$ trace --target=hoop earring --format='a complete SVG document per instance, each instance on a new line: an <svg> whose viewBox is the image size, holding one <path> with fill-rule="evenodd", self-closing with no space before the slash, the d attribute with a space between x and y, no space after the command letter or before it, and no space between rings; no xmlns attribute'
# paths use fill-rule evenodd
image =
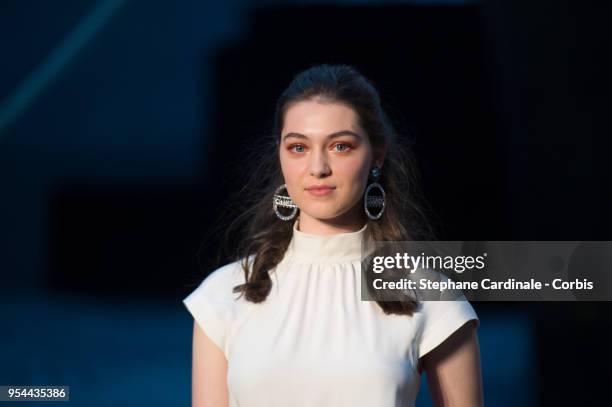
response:
<svg viewBox="0 0 612 407"><path fill-rule="evenodd" d="M364 209L366 214L370 219L375 220L379 219L382 215L384 211L385 207L385 198L386 194L382 186L376 181L380 178L381 174L381 170L379 166L374 166L371 171L371 177L373 178L374 182L369 185L366 189L364 196ZM380 208L379 212L373 215L368 208ZM370 196L370 192L375 189L379 190L379 194L374 195Z"/></svg>
<svg viewBox="0 0 612 407"><path fill-rule="evenodd" d="M297 205L293 202L290 196L280 195L279 192L284 189L286 190L286 184L283 184L277 188L274 194L273 201L273 207L274 211L278 218L282 220L287 221L293 219L297 213L298 209ZM279 212L278 207L281 207L293 209L291 214L288 215L284 215Z"/></svg>

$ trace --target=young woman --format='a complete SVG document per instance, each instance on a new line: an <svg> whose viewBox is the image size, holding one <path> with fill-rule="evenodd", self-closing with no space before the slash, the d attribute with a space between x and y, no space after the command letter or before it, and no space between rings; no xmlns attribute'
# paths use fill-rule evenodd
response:
<svg viewBox="0 0 612 407"><path fill-rule="evenodd" d="M273 138L263 142L266 151L248 183L257 193L235 221L242 225L241 241L235 245L235 261L213 271L183 302L194 318L192 388L193 406L290 407L298 406L379 407L413 406L419 388L421 372L426 372L435 405L475 407L483 404L479 349L476 331L480 320L467 300L446 301L396 302L361 301L361 244L363 239L390 241L428 240L428 229L416 198L414 162L383 110L375 87L351 66L319 65L299 73L277 101Z"/></svg>

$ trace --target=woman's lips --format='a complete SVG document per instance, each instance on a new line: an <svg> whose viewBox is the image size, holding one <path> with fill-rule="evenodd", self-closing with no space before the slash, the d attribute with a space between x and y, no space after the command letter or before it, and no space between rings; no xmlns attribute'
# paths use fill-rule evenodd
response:
<svg viewBox="0 0 612 407"><path fill-rule="evenodd" d="M329 194L332 193L335 188L331 187L313 187L306 190L311 194L315 196L324 196Z"/></svg>

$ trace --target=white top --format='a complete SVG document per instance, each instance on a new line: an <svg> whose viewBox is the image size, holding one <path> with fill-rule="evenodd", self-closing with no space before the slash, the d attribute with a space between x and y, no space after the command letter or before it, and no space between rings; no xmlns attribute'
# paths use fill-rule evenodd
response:
<svg viewBox="0 0 612 407"><path fill-rule="evenodd" d="M417 359L437 346L470 319L480 323L470 303L464 299L455 301L423 301L413 315L386 315L376 302L360 300L361 241L368 224L358 231L325 236L308 234L298 230L295 221L292 239L283 260L270 273L274 285L265 302L254 304L232 292L233 287L244 282L244 274L239 262L230 263L212 272L183 302L203 330L223 351L228 361L229 407L319 407L384 407L413 406L420 384L420 376L416 371Z"/></svg>

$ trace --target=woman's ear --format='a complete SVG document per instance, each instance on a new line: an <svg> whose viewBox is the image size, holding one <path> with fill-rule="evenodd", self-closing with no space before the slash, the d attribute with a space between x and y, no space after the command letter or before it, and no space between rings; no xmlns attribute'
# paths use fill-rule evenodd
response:
<svg viewBox="0 0 612 407"><path fill-rule="evenodd" d="M388 147L388 143L386 141L385 143L382 150L380 154L375 160L376 165L377 165L382 169L386 156Z"/></svg>

